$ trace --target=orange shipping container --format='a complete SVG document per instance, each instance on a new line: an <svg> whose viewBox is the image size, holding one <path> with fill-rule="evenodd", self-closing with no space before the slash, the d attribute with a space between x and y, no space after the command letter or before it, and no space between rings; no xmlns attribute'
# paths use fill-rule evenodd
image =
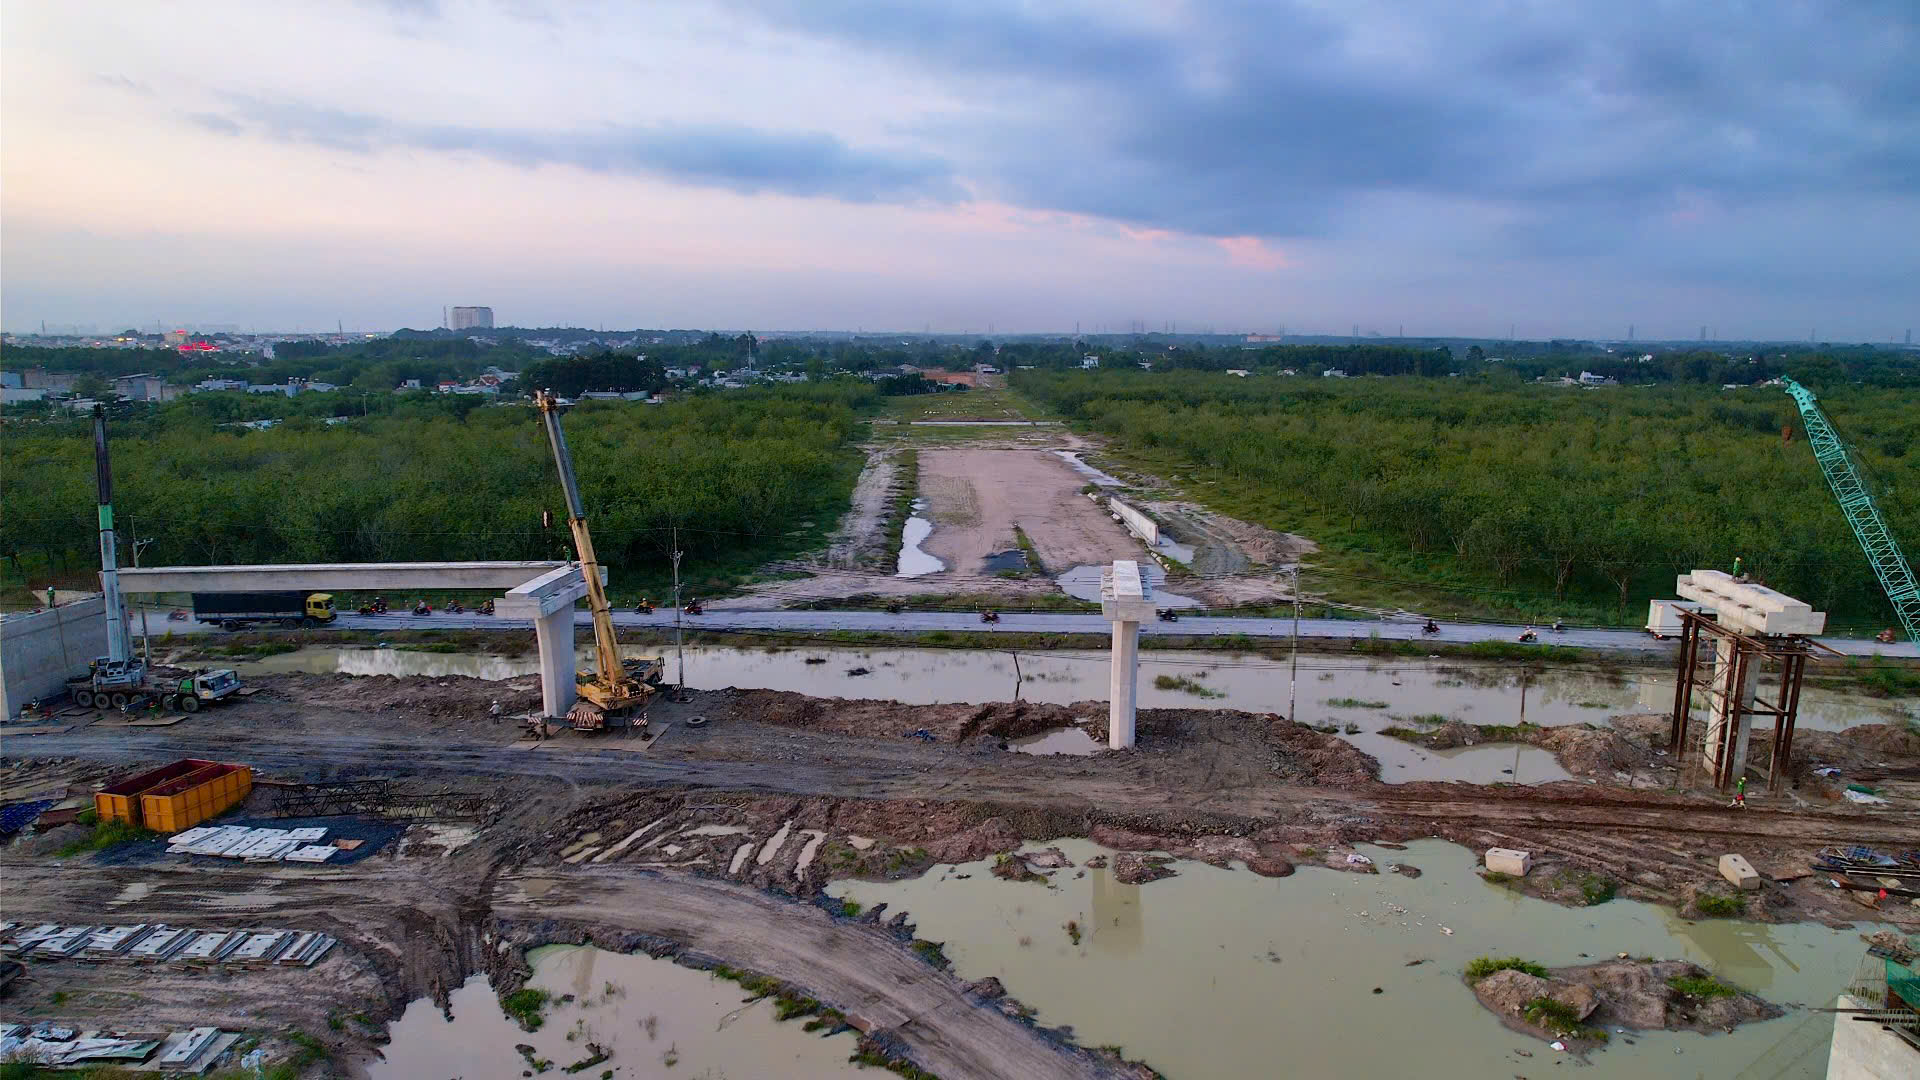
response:
<svg viewBox="0 0 1920 1080"><path fill-rule="evenodd" d="M106 787L95 795L95 809L100 822L125 821L136 825L142 823L140 796L146 792L196 772L217 765L214 761L197 759L183 759L168 765L124 779Z"/></svg>
<svg viewBox="0 0 1920 1080"><path fill-rule="evenodd" d="M200 769L145 792L140 797L142 819L147 828L166 833L174 833L186 830L220 814L243 801L251 791L251 769L245 765L211 764L208 768Z"/></svg>

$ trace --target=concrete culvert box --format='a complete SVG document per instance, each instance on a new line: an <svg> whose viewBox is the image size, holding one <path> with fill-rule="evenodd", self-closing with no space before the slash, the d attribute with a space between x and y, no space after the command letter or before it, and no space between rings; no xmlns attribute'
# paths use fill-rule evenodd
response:
<svg viewBox="0 0 1920 1080"><path fill-rule="evenodd" d="M251 791L251 769L244 765L204 762L202 767L142 793L140 797L142 822L147 828L166 833L181 832L222 813L243 801Z"/></svg>

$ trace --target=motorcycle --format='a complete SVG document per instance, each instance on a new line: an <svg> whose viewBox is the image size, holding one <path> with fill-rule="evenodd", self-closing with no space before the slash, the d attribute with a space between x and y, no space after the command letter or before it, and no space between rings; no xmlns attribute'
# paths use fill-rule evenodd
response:
<svg viewBox="0 0 1920 1080"><path fill-rule="evenodd" d="M999 620L999 616L996 611L988 610L980 613L980 621L984 623L997 623Z"/></svg>
<svg viewBox="0 0 1920 1080"><path fill-rule="evenodd" d="M1174 622L1178 621L1178 613L1172 609L1157 609L1156 615L1160 621Z"/></svg>
<svg viewBox="0 0 1920 1080"><path fill-rule="evenodd" d="M478 614L483 615L490 616L494 614L494 602L491 598L482 602L480 606L475 609Z"/></svg>
<svg viewBox="0 0 1920 1080"><path fill-rule="evenodd" d="M416 616L427 616L432 614L433 610L431 606L425 602L421 601L415 605L411 613Z"/></svg>
<svg viewBox="0 0 1920 1080"><path fill-rule="evenodd" d="M1423 634L1434 635L1440 633L1440 627L1434 622L1429 619L1422 628Z"/></svg>
<svg viewBox="0 0 1920 1080"><path fill-rule="evenodd" d="M651 615L654 611L654 607L649 600L643 600L634 606L633 612L638 615Z"/></svg>
<svg viewBox="0 0 1920 1080"><path fill-rule="evenodd" d="M168 617L169 621L186 621L189 617L189 612L184 609L175 609L169 612Z"/></svg>
<svg viewBox="0 0 1920 1080"><path fill-rule="evenodd" d="M1564 623L1560 621L1556 621L1551 628L1554 633L1558 634L1566 632Z"/></svg>
<svg viewBox="0 0 1920 1080"><path fill-rule="evenodd" d="M455 614L462 614L465 610L461 604L457 601L451 601L447 604L445 609L448 613Z"/></svg>
<svg viewBox="0 0 1920 1080"><path fill-rule="evenodd" d="M1537 641L1537 633L1530 627L1522 631L1517 640L1522 643L1529 643Z"/></svg>
<svg viewBox="0 0 1920 1080"><path fill-rule="evenodd" d="M704 613L704 606L699 600L691 600L684 606L684 612L689 615L700 615Z"/></svg>
<svg viewBox="0 0 1920 1080"><path fill-rule="evenodd" d="M886 612L890 614L900 614L903 609L901 604L897 602L890 602L885 605Z"/></svg>

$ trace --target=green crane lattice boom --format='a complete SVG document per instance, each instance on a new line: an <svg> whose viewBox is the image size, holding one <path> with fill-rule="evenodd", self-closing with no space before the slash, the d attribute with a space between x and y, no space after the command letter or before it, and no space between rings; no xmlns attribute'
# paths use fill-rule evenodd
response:
<svg viewBox="0 0 1920 1080"><path fill-rule="evenodd" d="M1831 490L1869 560L1910 641L1920 644L1920 584L1863 482L1860 473L1809 389L1789 378L1782 381L1799 408L1808 439Z"/></svg>

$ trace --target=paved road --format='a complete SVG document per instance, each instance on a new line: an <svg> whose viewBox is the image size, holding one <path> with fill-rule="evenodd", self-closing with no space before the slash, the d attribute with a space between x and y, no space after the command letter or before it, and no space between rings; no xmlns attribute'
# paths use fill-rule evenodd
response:
<svg viewBox="0 0 1920 1080"><path fill-rule="evenodd" d="M919 612L748 610L725 609L683 618L685 627L708 631L769 631L795 633L832 631L895 632L960 631L1105 635L1111 625L1097 614L1055 613L1004 613L997 624L984 624L971 612ZM1310 638L1403 640L1463 644L1486 641L1515 642L1522 629L1519 625L1444 623L1438 635L1423 635L1418 622L1301 619L1300 634ZM1294 631L1291 618L1189 617L1174 623L1143 624L1142 633L1204 637L1289 638ZM342 615L336 624L343 629L376 629L529 628L531 624L496 617L439 613L420 617L398 614L379 616ZM1541 629L1539 643L1627 653L1670 654L1674 646L1637 631L1572 629L1558 635ZM1920 658L1920 649L1909 643L1885 645L1869 640L1822 638L1821 643L1847 655ZM628 611L615 612L616 625L625 628L672 629L675 614L661 609L648 617ZM575 616L579 626L591 625L584 610Z"/></svg>

